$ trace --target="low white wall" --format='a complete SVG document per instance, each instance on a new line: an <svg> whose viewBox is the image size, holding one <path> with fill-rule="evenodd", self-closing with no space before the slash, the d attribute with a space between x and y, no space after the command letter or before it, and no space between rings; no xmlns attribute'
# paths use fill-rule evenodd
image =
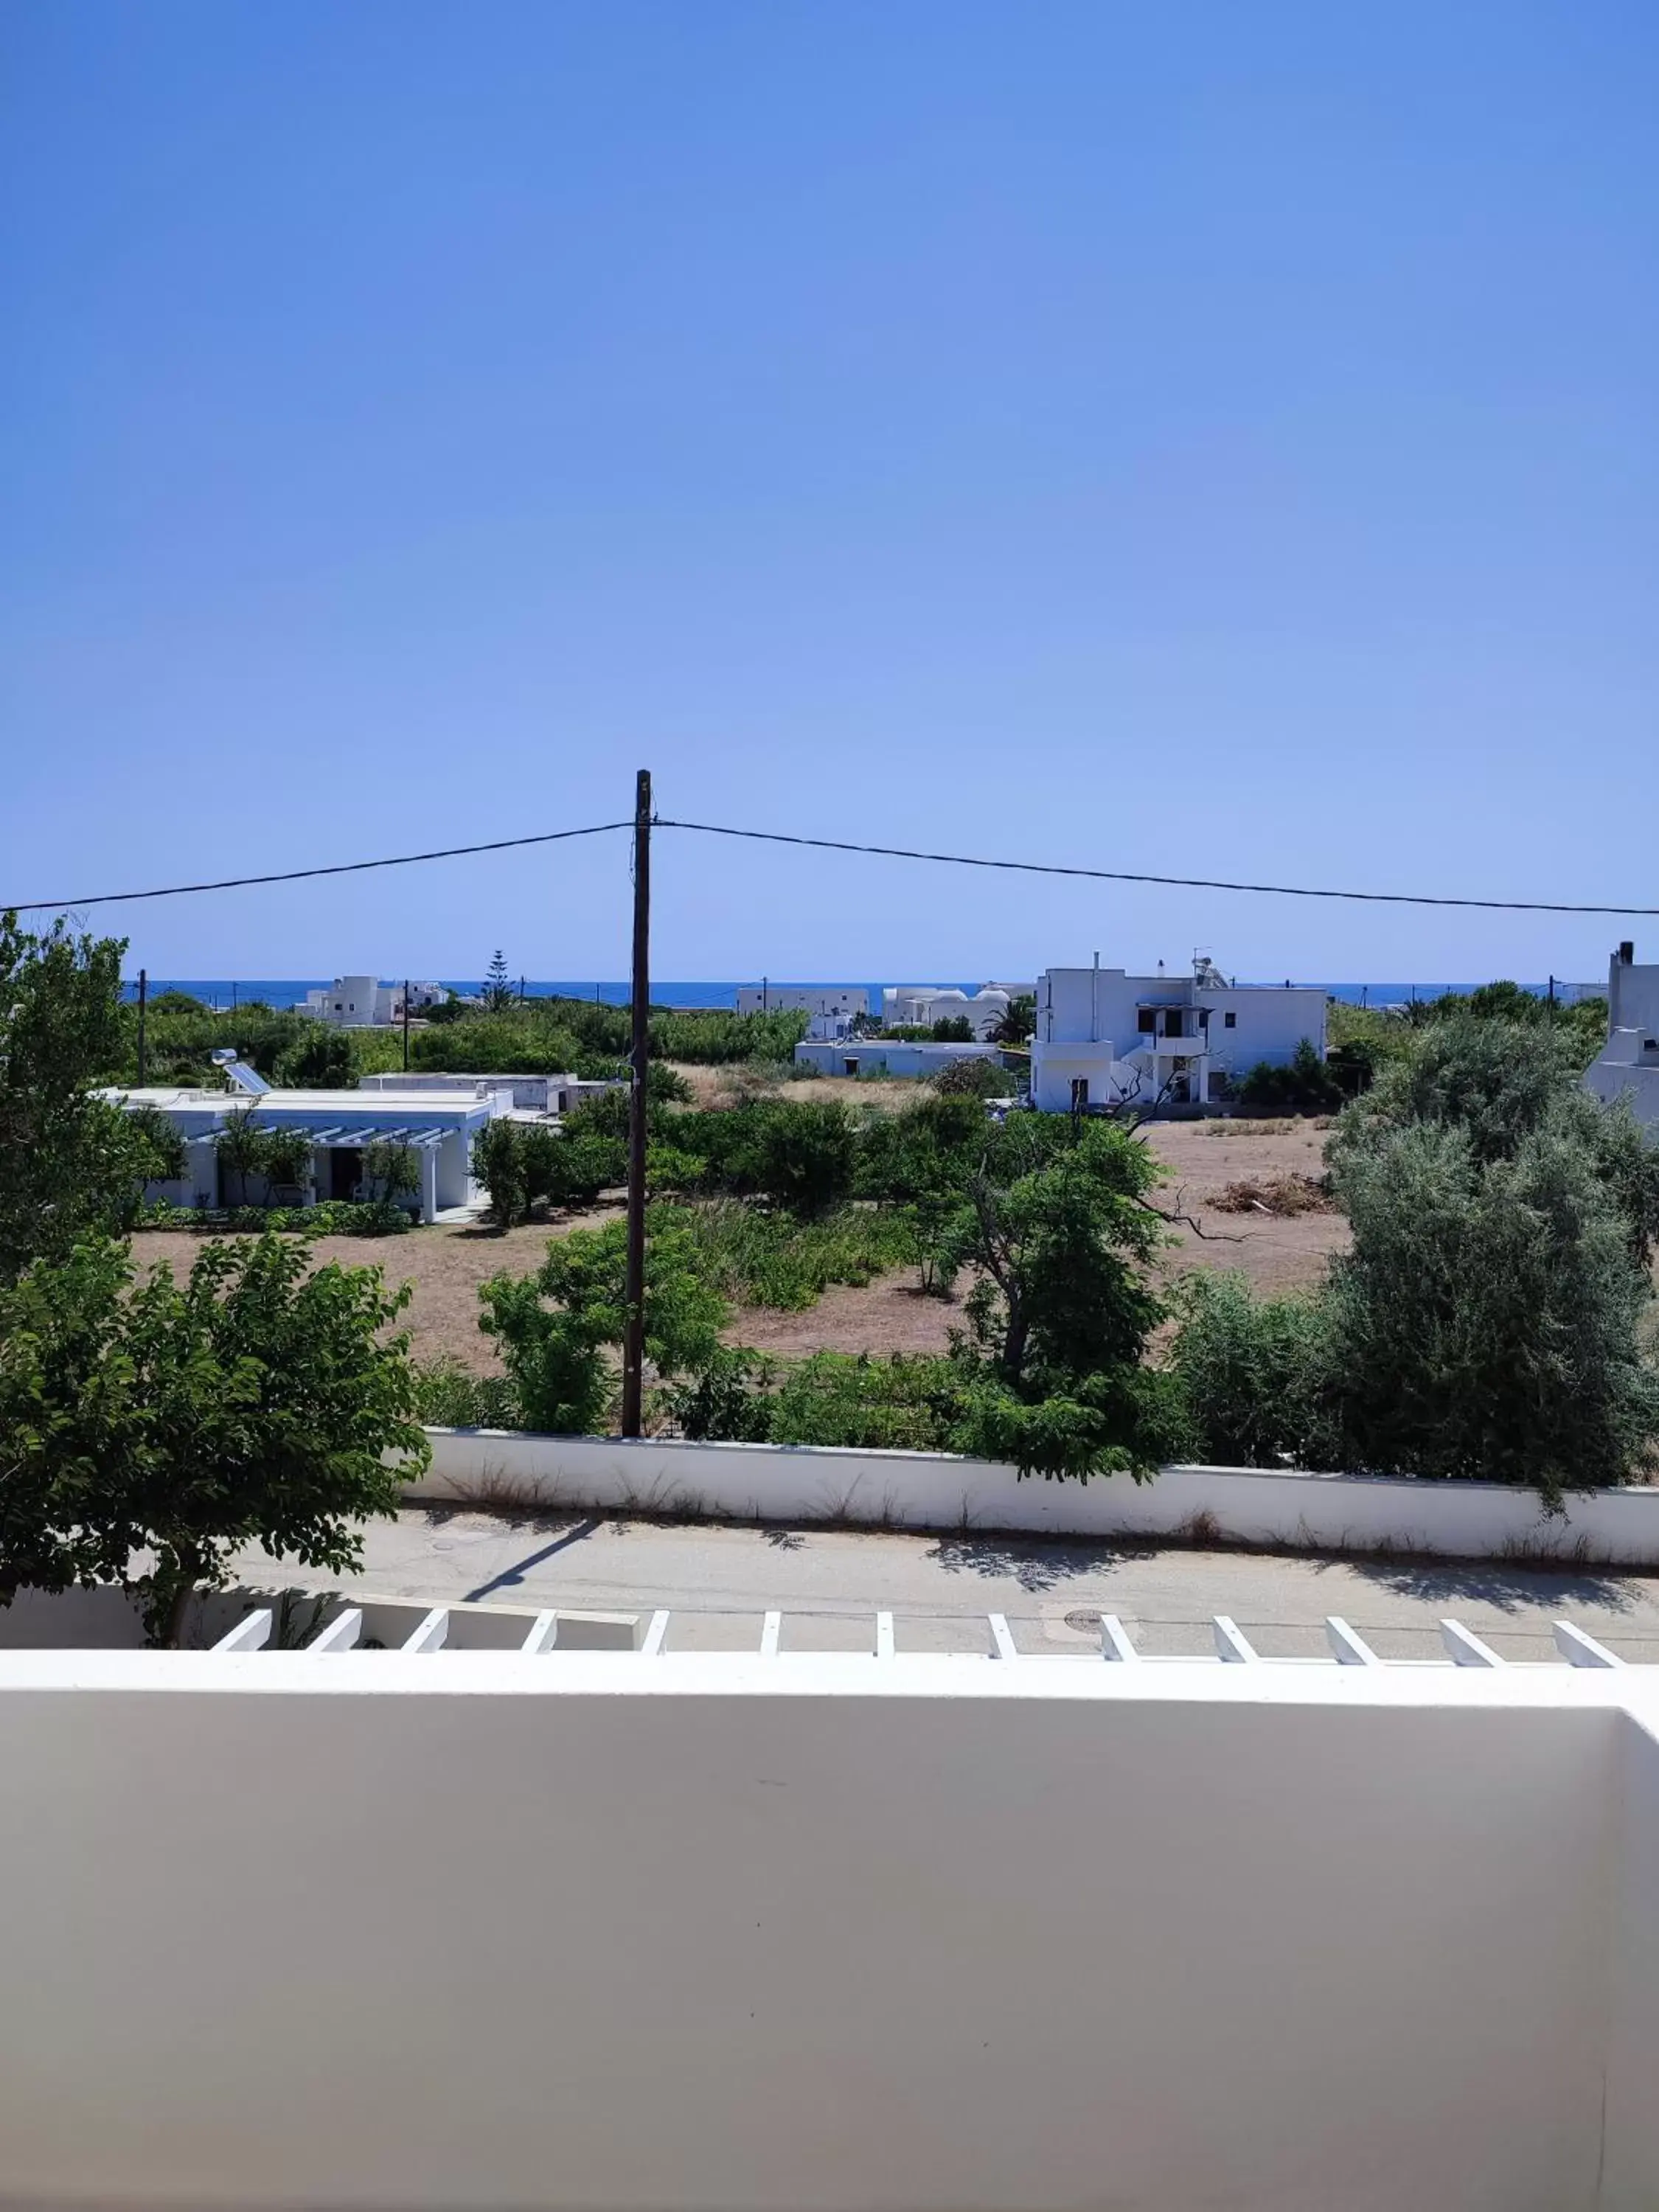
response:
<svg viewBox="0 0 1659 2212"><path fill-rule="evenodd" d="M1282 1671L723 1655L420 1657L345 1654L0 1656L0 1945L11 2001L0 2008L0 2197L11 2205L455 2208L477 2212L1066 2212L1110 2204L1115 2212L1588 2212L1598 2203L1617 1729L1606 1677L1297 1679Z"/></svg>
<svg viewBox="0 0 1659 2212"><path fill-rule="evenodd" d="M1361 1550L1390 1547L1452 1557L1534 1555L1659 1565L1659 1489L1628 1487L1568 1498L1565 1516L1545 1516L1533 1492L1502 1486L1179 1466L1142 1485L1120 1475L1083 1483L1018 1478L1013 1468L941 1455L660 1440L547 1437L509 1431L432 1428L432 1467L409 1488L411 1498L454 1503L529 1504L781 1521L828 1519L880 1526L1029 1531L1060 1536L1192 1535L1247 1543Z"/></svg>

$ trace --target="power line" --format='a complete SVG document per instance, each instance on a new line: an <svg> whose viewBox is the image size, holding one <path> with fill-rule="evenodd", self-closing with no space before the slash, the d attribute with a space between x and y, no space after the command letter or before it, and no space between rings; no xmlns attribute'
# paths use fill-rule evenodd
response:
<svg viewBox="0 0 1659 2212"><path fill-rule="evenodd" d="M1659 907L1431 895L1194 878L945 853L656 817L653 826L748 841L973 868L1099 881L1273 896L1426 907L1638 918L1659 917ZM191 895L419 864L426 861L519 848L634 828L632 821L613 822L399 855L215 880L69 898L0 902L0 910L74 910L99 905Z"/></svg>
<svg viewBox="0 0 1659 2212"><path fill-rule="evenodd" d="M1624 918L1659 916L1659 907L1620 906L1538 901L1509 900L1313 887L1182 877L940 853L659 817L659 826L754 841L981 868L1116 882L1310 898L1443 907L1601 915Z"/></svg>
<svg viewBox="0 0 1659 2212"><path fill-rule="evenodd" d="M95 905L176 896L406 866L428 861L542 844L633 828L630 821L615 822L413 854L216 880L71 898L15 902L0 910L21 911L48 909L71 911Z"/></svg>

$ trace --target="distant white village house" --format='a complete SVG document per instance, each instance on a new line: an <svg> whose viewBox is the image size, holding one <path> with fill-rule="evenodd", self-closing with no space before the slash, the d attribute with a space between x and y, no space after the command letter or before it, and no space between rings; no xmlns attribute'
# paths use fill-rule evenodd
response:
<svg viewBox="0 0 1659 2212"><path fill-rule="evenodd" d="M875 1077L927 1077L939 1074L942 1067L958 1059L1000 1060L995 1046L969 1042L936 1042L851 1037L838 1041L807 1039L796 1044L793 1057L798 1066L812 1068L823 1075L856 1079Z"/></svg>
<svg viewBox="0 0 1659 2212"><path fill-rule="evenodd" d="M885 988L882 994L882 1018L884 1028L931 1027L943 1019L966 1018L975 1040L985 1042L995 1033L1016 997L1034 995L1035 986L1018 983L985 983L971 994L957 987L910 985Z"/></svg>
<svg viewBox="0 0 1659 2212"><path fill-rule="evenodd" d="M1635 1116L1653 1140L1659 1141L1659 963L1637 964L1632 943L1626 940L1611 957L1608 977L1608 1036L1604 1048L1583 1077L1588 1090L1607 1103L1626 1098Z"/></svg>
<svg viewBox="0 0 1659 2212"><path fill-rule="evenodd" d="M337 976L331 988L310 989L295 1010L340 1026L376 1026L399 1023L404 1015L404 983L384 983L370 974ZM442 1001L447 994L443 986L434 981L409 982L407 994L409 1012L414 1016Z"/></svg>
<svg viewBox="0 0 1659 2212"><path fill-rule="evenodd" d="M1322 1058L1326 1049L1326 994L1316 988L1231 985L1209 961L1200 961L1192 975L1131 975L1122 969L1092 967L1049 969L1038 981L1031 1057L1032 1103L1048 1112L1113 1105L1134 1097L1144 1103L1202 1104L1212 1101L1218 1075L1235 1083L1257 1064L1287 1065L1305 1039Z"/></svg>
<svg viewBox="0 0 1659 2212"><path fill-rule="evenodd" d="M353 1200L362 1195L368 1148L378 1141L407 1146L414 1157L419 1188L408 1202L423 1222L473 1204L476 1195L471 1176L471 1140L496 1116L511 1111L510 1092L488 1090L475 1078L471 1091L453 1096L410 1085L396 1090L209 1089L167 1086L109 1090L100 1095L130 1111L149 1106L164 1115L184 1141L186 1166L182 1178L149 1184L144 1197L187 1208L270 1202L275 1194L257 1175L229 1188L217 1146L233 1115L252 1111L264 1130L302 1133L310 1143L310 1161L286 1202L305 1206L332 1200Z"/></svg>
<svg viewBox="0 0 1659 2212"><path fill-rule="evenodd" d="M764 981L756 985L739 985L737 995L737 1011L740 1015L783 1011L801 1012L829 1020L866 1016L871 1012L867 987L855 984L777 984Z"/></svg>

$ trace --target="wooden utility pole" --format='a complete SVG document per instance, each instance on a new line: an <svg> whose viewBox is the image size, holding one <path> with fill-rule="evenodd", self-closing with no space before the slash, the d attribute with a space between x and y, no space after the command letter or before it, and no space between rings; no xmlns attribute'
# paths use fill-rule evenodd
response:
<svg viewBox="0 0 1659 2212"><path fill-rule="evenodd" d="M402 1012L402 1065L403 1072L408 1073L410 1048L410 981L405 977Z"/></svg>
<svg viewBox="0 0 1659 2212"><path fill-rule="evenodd" d="M145 1085L147 1073L147 1042L146 1026L147 1007L147 970L141 967L138 981L137 1015L137 1083L140 1088Z"/></svg>
<svg viewBox="0 0 1659 2212"><path fill-rule="evenodd" d="M646 1235L647 1086L649 1002L649 866L652 799L650 771L637 772L634 852L634 900L631 998L630 1085L624 1334L621 1425L623 1437L636 1437L641 1434Z"/></svg>

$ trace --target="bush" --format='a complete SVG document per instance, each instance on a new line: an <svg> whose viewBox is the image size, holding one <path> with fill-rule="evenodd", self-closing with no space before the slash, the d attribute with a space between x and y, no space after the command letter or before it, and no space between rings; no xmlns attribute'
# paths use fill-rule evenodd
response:
<svg viewBox="0 0 1659 2212"><path fill-rule="evenodd" d="M1255 1300L1243 1276L1194 1271L1178 1293L1185 1317L1174 1345L1173 1363L1194 1433L1194 1448L1209 1464L1272 1467L1290 1460L1307 1466L1329 1459L1315 1441L1321 1428L1320 1407L1330 1370L1328 1310L1319 1297Z"/></svg>
<svg viewBox="0 0 1659 2212"><path fill-rule="evenodd" d="M150 1230L204 1230L260 1233L266 1232L380 1236L405 1233L412 1224L410 1214L404 1207L387 1202L323 1201L309 1207L245 1206L228 1208L179 1207L159 1201L138 1207L133 1226Z"/></svg>
<svg viewBox="0 0 1659 2212"><path fill-rule="evenodd" d="M430 1363L414 1363L416 1415L427 1426L478 1427L514 1430L525 1425L516 1393L509 1377L477 1375L452 1357Z"/></svg>
<svg viewBox="0 0 1659 2212"><path fill-rule="evenodd" d="M1017 1096L1018 1086L1014 1078L996 1060L962 1058L947 1062L931 1079L931 1089L940 1097L968 1097L981 1100Z"/></svg>
<svg viewBox="0 0 1659 2212"><path fill-rule="evenodd" d="M1345 1096L1341 1084L1306 1037L1299 1042L1288 1066L1276 1066L1262 1061L1251 1068L1238 1085L1238 1101L1252 1112L1266 1114L1316 1114L1334 1112L1341 1106Z"/></svg>
<svg viewBox="0 0 1659 2212"><path fill-rule="evenodd" d="M531 1428L548 1433L585 1433L595 1430L611 1406L615 1376L606 1352L623 1340L625 1321L625 1224L614 1221L598 1230L579 1231L550 1243L542 1267L534 1275L515 1279L501 1273L480 1287L480 1328L495 1340ZM646 1353L663 1376L704 1364L714 1355L727 1312L723 1301L700 1268L697 1252L678 1223L653 1220L647 1249L644 1315Z"/></svg>
<svg viewBox="0 0 1659 2212"><path fill-rule="evenodd" d="M691 1207L664 1206L653 1209L653 1219L681 1231L696 1251L699 1268L725 1297L748 1304L797 1311L811 1306L831 1282L861 1285L915 1257L913 1234L904 1217L892 1211L850 1205L809 1223L726 1199Z"/></svg>
<svg viewBox="0 0 1659 2212"><path fill-rule="evenodd" d="M473 1179L486 1188L490 1217L496 1226L504 1231L527 1218L530 1195L524 1134L521 1127L499 1116L489 1121L473 1139L471 1166Z"/></svg>
<svg viewBox="0 0 1659 2212"><path fill-rule="evenodd" d="M971 1042L975 1040L971 1021L964 1015L939 1018L927 1033L932 1041L940 1042Z"/></svg>
<svg viewBox="0 0 1659 2212"><path fill-rule="evenodd" d="M313 1020L308 1024L309 1033L282 1050L276 1056L273 1071L276 1083L287 1087L349 1088L356 1079L351 1038L342 1030Z"/></svg>
<svg viewBox="0 0 1659 2212"><path fill-rule="evenodd" d="M671 1126L675 1147L700 1154L706 1163L703 1187L738 1194L762 1196L804 1217L820 1213L843 1202L852 1193L857 1164L858 1132L848 1109L838 1103L821 1104L766 1099L721 1112L677 1117Z"/></svg>

